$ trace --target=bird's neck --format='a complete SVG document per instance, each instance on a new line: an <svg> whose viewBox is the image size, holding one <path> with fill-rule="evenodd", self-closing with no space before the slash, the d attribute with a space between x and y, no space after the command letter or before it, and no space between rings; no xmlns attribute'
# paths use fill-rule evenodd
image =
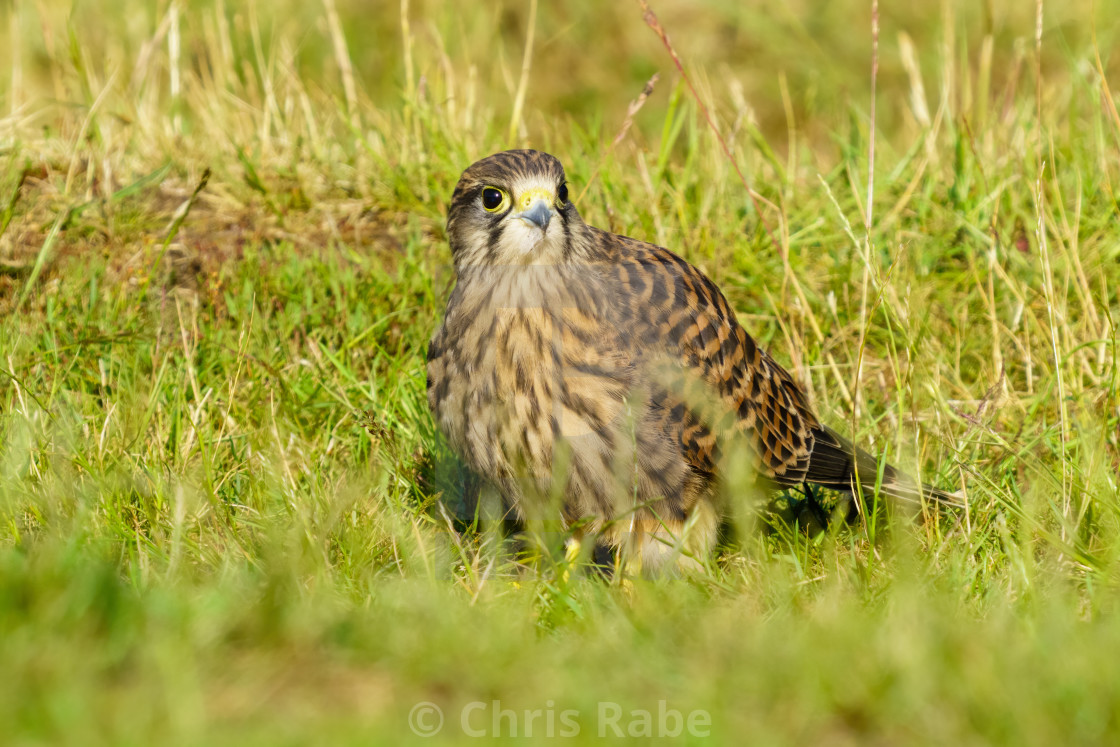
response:
<svg viewBox="0 0 1120 747"><path fill-rule="evenodd" d="M566 308L597 308L611 302L605 284L602 250L594 229L579 221L573 223L566 233L562 251L556 251L554 246L539 256L524 262L495 262L479 256L456 252L457 294L460 300L461 323L472 324L485 323L490 314L499 309L549 309L557 312Z"/></svg>
<svg viewBox="0 0 1120 747"><path fill-rule="evenodd" d="M568 308L582 308L597 307L607 299L600 265L586 262L568 262L560 264L485 266L458 267L456 292L462 301L461 308L474 311L468 314L483 317L497 309L548 309L556 311Z"/></svg>

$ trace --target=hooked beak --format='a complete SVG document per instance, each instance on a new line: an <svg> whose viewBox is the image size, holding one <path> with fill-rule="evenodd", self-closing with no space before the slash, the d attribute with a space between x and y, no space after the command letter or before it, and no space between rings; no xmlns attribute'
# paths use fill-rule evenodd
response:
<svg viewBox="0 0 1120 747"><path fill-rule="evenodd" d="M547 231L552 215L552 211L547 201L543 199L535 199L528 209L520 213L518 217L541 229L543 233Z"/></svg>

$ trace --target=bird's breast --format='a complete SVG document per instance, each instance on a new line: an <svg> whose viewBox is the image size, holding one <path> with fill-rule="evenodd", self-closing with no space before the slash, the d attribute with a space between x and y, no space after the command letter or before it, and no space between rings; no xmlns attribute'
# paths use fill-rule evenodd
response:
<svg viewBox="0 0 1120 747"><path fill-rule="evenodd" d="M598 303L586 283L562 284L560 278L542 271L532 276L494 277L485 290L463 286L463 276L452 298L442 327L434 337L428 365L430 404L441 428L472 467L486 475L514 477L527 476L543 486L551 479L558 444L565 443L565 456L587 469L598 469L614 450L614 439L623 424L632 371L606 307Z"/></svg>

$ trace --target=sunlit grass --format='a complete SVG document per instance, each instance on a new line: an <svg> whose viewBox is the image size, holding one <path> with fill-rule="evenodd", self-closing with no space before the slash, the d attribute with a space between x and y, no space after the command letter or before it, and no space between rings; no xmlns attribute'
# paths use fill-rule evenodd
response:
<svg viewBox="0 0 1120 747"><path fill-rule="evenodd" d="M823 11L665 0L654 7L759 200L751 200L636 4L540 5L522 116L514 116L529 8L414 3L407 10L344 4L18 4L0 11L9 39L0 61L0 549L0 718L16 743L397 743L413 737L408 714L422 700L444 709L446 741L469 740L459 716L469 703L579 713L580 739L597 742L599 705L709 713L711 741L777 743L1098 743L1116 740L1120 502L1118 496L1120 253L1120 116L1116 115L1115 2L1046 7L1040 57L1036 56L1034 8L882 8L872 218L867 215L870 7L836 2ZM424 397L424 353L452 280L442 218L459 171L487 152L529 144L561 157L587 222L673 247L715 278L750 331L802 380L824 420L926 480L967 494L968 510L920 521L896 515L826 528L795 514L760 521L688 580L621 583L574 573L559 557L526 567L494 551L503 539L472 525L466 481L435 432ZM616 145L629 106L655 71L661 79ZM467 724L492 730L487 710Z"/></svg>

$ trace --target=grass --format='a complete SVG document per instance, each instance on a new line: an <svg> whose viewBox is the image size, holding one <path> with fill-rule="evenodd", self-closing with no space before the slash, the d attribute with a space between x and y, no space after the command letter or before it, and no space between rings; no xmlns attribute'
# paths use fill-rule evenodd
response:
<svg viewBox="0 0 1120 747"><path fill-rule="evenodd" d="M534 46L524 55L530 6L421 2L371 10L358 4L128 3L11 3L0 10L9 42L0 57L0 549L0 715L5 743L398 743L415 738L408 718L418 702L438 705L446 720L436 742L472 741L474 732L594 743L617 706L622 732L658 731L659 706L711 720L680 738L690 743L1108 743L1120 736L1120 609L1118 315L1120 311L1120 150L1116 2L1047 4L1037 44L1034 9L950 3L881 9L869 225L871 4L830 3L825 10L664 0L653 7L758 200L751 199L637 3L536 7ZM588 222L673 247L709 272L759 340L802 379L825 420L929 481L968 494L968 511L918 522L892 515L848 527L769 517L688 580L617 584L570 572L563 562L522 570L494 555L492 537L464 522L458 474L427 413L422 361L452 278L441 222L457 174L478 156L530 144L562 158ZM639 111L626 112L655 71L661 77ZM560 737L570 710L580 734ZM514 106L527 59L524 107Z"/></svg>

